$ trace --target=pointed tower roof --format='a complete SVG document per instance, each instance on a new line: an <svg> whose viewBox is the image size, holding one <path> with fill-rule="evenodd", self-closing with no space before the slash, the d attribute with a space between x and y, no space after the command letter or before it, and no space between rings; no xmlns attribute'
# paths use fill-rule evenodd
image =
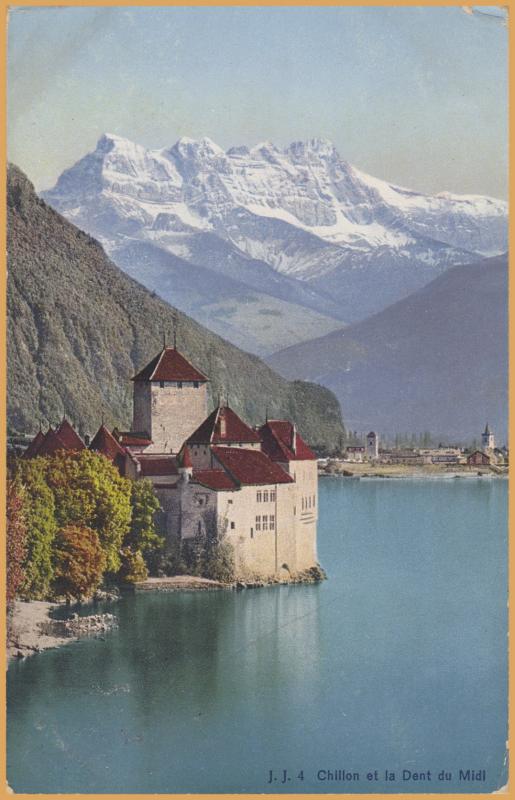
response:
<svg viewBox="0 0 515 800"><path fill-rule="evenodd" d="M484 433L484 435L490 435L490 431L488 422L487 421Z"/></svg>
<svg viewBox="0 0 515 800"><path fill-rule="evenodd" d="M75 450L80 451L85 449L85 444L65 417L63 419L56 430L56 433L65 445L65 449L70 450Z"/></svg>
<svg viewBox="0 0 515 800"><path fill-rule="evenodd" d="M106 427L103 423L93 438L93 439L90 445L90 450L101 453L114 462L117 456L123 456L127 453L124 449Z"/></svg>
<svg viewBox="0 0 515 800"><path fill-rule="evenodd" d="M37 455L40 456L52 456L61 450L68 450L70 449L60 437L57 432L50 427L39 447Z"/></svg>
<svg viewBox="0 0 515 800"><path fill-rule="evenodd" d="M31 458L37 456L40 447L45 437L42 431L40 429L36 435L30 443L25 451L23 455L26 458Z"/></svg>
<svg viewBox="0 0 515 800"><path fill-rule="evenodd" d="M165 346L160 353L155 356L145 367L132 378L133 381L145 381L149 382L172 381L184 381L207 382L209 379L201 372L197 369L175 348Z"/></svg>
<svg viewBox="0 0 515 800"><path fill-rule="evenodd" d="M228 406L218 405L214 410L188 439L187 444L228 444L232 442L241 443L260 443L260 435L249 426Z"/></svg>
<svg viewBox="0 0 515 800"><path fill-rule="evenodd" d="M269 420L258 429L262 444L262 449L273 461L286 462L297 460L316 460L316 456L304 441L292 423L286 420Z"/></svg>

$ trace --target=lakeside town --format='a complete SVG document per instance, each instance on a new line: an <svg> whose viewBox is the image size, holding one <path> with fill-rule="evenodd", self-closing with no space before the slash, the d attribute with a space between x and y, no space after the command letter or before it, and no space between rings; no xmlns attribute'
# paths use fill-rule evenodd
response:
<svg viewBox="0 0 515 800"><path fill-rule="evenodd" d="M456 477L487 476L508 477L509 451L506 445L497 446L495 434L487 423L480 436L480 445L476 439L470 447L440 443L436 446L398 444L394 447L390 444L382 446L380 436L374 431L370 431L363 439L363 443L345 445L340 454L318 459L318 476L336 475L347 477L386 477L441 476L446 475ZM427 443L428 435L420 437Z"/></svg>

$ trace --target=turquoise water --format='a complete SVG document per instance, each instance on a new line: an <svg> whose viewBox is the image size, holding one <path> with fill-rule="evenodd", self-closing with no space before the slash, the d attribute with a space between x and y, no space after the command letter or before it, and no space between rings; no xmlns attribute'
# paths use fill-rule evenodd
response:
<svg viewBox="0 0 515 800"><path fill-rule="evenodd" d="M229 592L130 595L114 606L121 625L104 640L85 640L12 664L8 672L8 780L16 792L451 792L490 792L505 783L506 697L506 614L507 484L498 480L410 481L322 479L320 489L319 557L330 578L322 584ZM451 774L451 780L437 780L442 771ZM424 773L425 780L413 780L413 773ZM385 782L385 770L395 775Z"/></svg>

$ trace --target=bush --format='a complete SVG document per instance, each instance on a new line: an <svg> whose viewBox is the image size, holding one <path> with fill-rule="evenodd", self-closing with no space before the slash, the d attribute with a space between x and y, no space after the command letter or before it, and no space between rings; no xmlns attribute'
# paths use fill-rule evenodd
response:
<svg viewBox="0 0 515 800"><path fill-rule="evenodd" d="M133 584L145 580L148 576L148 571L141 551L134 551L129 548L123 548L120 553L121 557L121 566L118 575L120 581L125 584Z"/></svg>
<svg viewBox="0 0 515 800"><path fill-rule="evenodd" d="M57 596L64 595L68 600L74 598L78 600L92 596L101 582L106 563L106 557L101 545L97 532L86 526L68 525L58 532L55 542L54 559L54 591Z"/></svg>

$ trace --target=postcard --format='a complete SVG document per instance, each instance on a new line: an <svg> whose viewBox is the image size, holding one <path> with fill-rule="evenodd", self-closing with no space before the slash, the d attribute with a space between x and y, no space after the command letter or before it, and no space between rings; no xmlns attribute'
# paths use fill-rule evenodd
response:
<svg viewBox="0 0 515 800"><path fill-rule="evenodd" d="M8 17L7 318L7 785L22 794L484 794L507 791L508 401L507 8L489 6L337 6L53 5L12 5Z"/></svg>

